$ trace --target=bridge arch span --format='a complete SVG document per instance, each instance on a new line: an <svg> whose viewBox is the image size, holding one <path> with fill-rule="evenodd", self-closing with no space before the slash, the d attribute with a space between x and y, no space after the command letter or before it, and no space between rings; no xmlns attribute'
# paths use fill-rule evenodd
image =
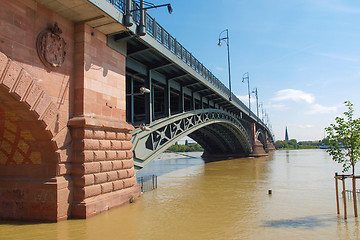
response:
<svg viewBox="0 0 360 240"><path fill-rule="evenodd" d="M261 129L258 129L256 133L255 138L258 142L259 140L263 146L264 149L266 149L267 145L267 141L265 132L260 128Z"/></svg>
<svg viewBox="0 0 360 240"><path fill-rule="evenodd" d="M204 149L204 156L221 155L237 155L237 156L252 153L251 139L247 132L237 117L232 115L227 112L217 109L202 109L178 114L160 121L154 122L149 126L150 131L144 131L137 129L132 132L133 136L132 140L133 144L134 160L137 171L142 168L157 156L183 137L188 136L192 138L200 144Z"/></svg>
<svg viewBox="0 0 360 240"><path fill-rule="evenodd" d="M56 123L58 112L56 105L52 102L51 98L42 88L38 81L28 73L19 65L0 52L0 100L1 104L0 109L0 195L4 197L0 201L3 206L8 205L7 209L2 212L1 217L9 219L27 219L36 220L37 217L42 220L52 221L57 218L58 208L56 199L58 194L57 183L59 181L56 177L62 174L59 167L60 159L59 146L57 142L57 134Z"/></svg>

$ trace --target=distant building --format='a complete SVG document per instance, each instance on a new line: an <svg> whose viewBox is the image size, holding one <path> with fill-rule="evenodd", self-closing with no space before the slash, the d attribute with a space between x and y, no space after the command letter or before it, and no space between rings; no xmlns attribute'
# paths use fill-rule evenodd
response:
<svg viewBox="0 0 360 240"><path fill-rule="evenodd" d="M288 132L287 127L286 126L285 135L285 141L289 141Z"/></svg>

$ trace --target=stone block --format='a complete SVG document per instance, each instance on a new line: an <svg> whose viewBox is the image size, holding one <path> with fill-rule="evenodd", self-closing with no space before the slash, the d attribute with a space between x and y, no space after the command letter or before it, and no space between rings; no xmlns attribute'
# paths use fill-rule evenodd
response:
<svg viewBox="0 0 360 240"><path fill-rule="evenodd" d="M127 170L127 177L130 178L134 176L135 176L135 170L133 166L131 169L127 169L126 172Z"/></svg>
<svg viewBox="0 0 360 240"><path fill-rule="evenodd" d="M118 176L117 171L111 171L106 173L107 177L107 181L109 182L113 181L118 180Z"/></svg>
<svg viewBox="0 0 360 240"><path fill-rule="evenodd" d="M127 155L126 151L117 151L117 160L123 160L127 159Z"/></svg>
<svg viewBox="0 0 360 240"><path fill-rule="evenodd" d="M100 172L100 163L98 162L87 162L79 164L77 163L73 163L72 170L72 174L79 175L94 173L96 173Z"/></svg>
<svg viewBox="0 0 360 240"><path fill-rule="evenodd" d="M111 140L111 149L114 150L122 150L122 141L118 140Z"/></svg>
<svg viewBox="0 0 360 240"><path fill-rule="evenodd" d="M107 182L107 173L105 172L103 173L98 173L94 174L95 185L96 184L100 184L106 182Z"/></svg>
<svg viewBox="0 0 360 240"><path fill-rule="evenodd" d="M119 140L125 140L126 138L126 136L124 132L117 132L116 135L116 139Z"/></svg>
<svg viewBox="0 0 360 240"><path fill-rule="evenodd" d="M6 87L9 90L11 90L15 84L18 77L22 69L20 66L12 61L11 60L7 70L3 75L2 81L2 85Z"/></svg>
<svg viewBox="0 0 360 240"><path fill-rule="evenodd" d="M81 188L76 187L75 186L73 195L75 200L81 201L87 198L97 196L101 194L101 186L99 185L91 185Z"/></svg>
<svg viewBox="0 0 360 240"><path fill-rule="evenodd" d="M112 162L110 161L102 161L104 162L100 162L101 170L99 171L103 172L107 172L112 170Z"/></svg>
<svg viewBox="0 0 360 240"><path fill-rule="evenodd" d="M79 187L83 187L91 185L94 185L95 181L94 174L89 174L80 176L73 175L72 177L74 185L74 186Z"/></svg>
<svg viewBox="0 0 360 240"><path fill-rule="evenodd" d="M124 179L128 177L128 175L127 170L119 170L117 171L118 177L118 179Z"/></svg>
<svg viewBox="0 0 360 240"><path fill-rule="evenodd" d="M6 55L1 52L0 53L0 83L2 82L2 78L1 77L8 64L9 59L8 58Z"/></svg>
<svg viewBox="0 0 360 240"><path fill-rule="evenodd" d="M110 131L106 131L105 134L105 139L110 140L115 140L116 138L116 132Z"/></svg>
<svg viewBox="0 0 360 240"><path fill-rule="evenodd" d="M124 182L121 180L116 180L118 181L114 181L112 182L113 186L113 190L116 191L124 188Z"/></svg>
<svg viewBox="0 0 360 240"><path fill-rule="evenodd" d="M134 154L133 151L129 151L131 150L127 151L126 152L126 159L132 159Z"/></svg>
<svg viewBox="0 0 360 240"><path fill-rule="evenodd" d="M25 95L24 101L29 107L33 108L33 107L39 96L42 92L40 85L34 81L33 80L32 84L29 89L26 96Z"/></svg>
<svg viewBox="0 0 360 240"><path fill-rule="evenodd" d="M112 170L119 170L123 168L123 164L121 160L114 160L116 161L112 161Z"/></svg>
<svg viewBox="0 0 360 240"><path fill-rule="evenodd" d="M132 142L128 141L122 141L122 148L120 149L125 150L130 150L132 147Z"/></svg>
<svg viewBox="0 0 360 240"><path fill-rule="evenodd" d="M102 161L106 160L106 152L104 151L94 151L94 160L97 161Z"/></svg>
<svg viewBox="0 0 360 240"><path fill-rule="evenodd" d="M99 149L104 150L110 150L111 148L111 141L109 140L98 140L99 142Z"/></svg>
<svg viewBox="0 0 360 240"><path fill-rule="evenodd" d="M106 151L105 153L106 157L106 161L107 159L108 161L111 160L116 160L117 158L117 156L116 151Z"/></svg>
<svg viewBox="0 0 360 240"><path fill-rule="evenodd" d="M94 153L94 151L88 150L84 151L73 151L72 158L72 162L77 163L91 162L95 160Z"/></svg>
<svg viewBox="0 0 360 240"><path fill-rule="evenodd" d="M107 182L109 183L105 183L101 184L101 193L103 194L108 193L113 191L113 186L112 182Z"/></svg>
<svg viewBox="0 0 360 240"><path fill-rule="evenodd" d="M14 90L14 95L15 93L18 99L23 99L26 92L28 88L29 88L32 81L32 77L27 73L24 70L15 89ZM0 75L1 77L1 73Z"/></svg>
<svg viewBox="0 0 360 240"><path fill-rule="evenodd" d="M123 164L123 169L132 169L130 168L134 167L134 163L133 160L122 160Z"/></svg>
<svg viewBox="0 0 360 240"><path fill-rule="evenodd" d="M134 177L130 178L123 179L124 184L124 188L129 188L135 185L136 183L136 178Z"/></svg>

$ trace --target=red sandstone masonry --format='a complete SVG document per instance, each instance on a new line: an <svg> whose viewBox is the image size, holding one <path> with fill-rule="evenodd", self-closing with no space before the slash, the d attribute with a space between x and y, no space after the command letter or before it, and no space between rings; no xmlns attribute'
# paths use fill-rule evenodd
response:
<svg viewBox="0 0 360 240"><path fill-rule="evenodd" d="M121 160L115 160L117 161L112 161L112 170L119 170L123 168L123 164Z"/></svg>
<svg viewBox="0 0 360 240"><path fill-rule="evenodd" d="M74 186L79 187L83 187L87 186L94 185L95 181L95 177L94 174L89 174L87 175L78 176L74 175L73 178L73 180Z"/></svg>
<svg viewBox="0 0 360 240"><path fill-rule="evenodd" d="M104 183L108 181L107 173L103 172L99 173L94 174L94 180L95 180L94 184L99 184Z"/></svg>
<svg viewBox="0 0 360 240"><path fill-rule="evenodd" d="M114 181L112 182L114 191L120 190L124 188L124 182L121 180L117 180L119 181Z"/></svg>
<svg viewBox="0 0 360 240"><path fill-rule="evenodd" d="M112 182L109 182L101 184L101 193L103 194L108 193L113 191L113 186Z"/></svg>
<svg viewBox="0 0 360 240"><path fill-rule="evenodd" d="M125 170L121 170L117 171L118 177L118 179L124 179L128 177L128 174L126 170L124 169Z"/></svg>
<svg viewBox="0 0 360 240"><path fill-rule="evenodd" d="M16 81L21 71L21 67L12 61L10 60L7 67L6 72L3 73L2 79L1 81L3 86L4 86L10 91L15 84Z"/></svg>

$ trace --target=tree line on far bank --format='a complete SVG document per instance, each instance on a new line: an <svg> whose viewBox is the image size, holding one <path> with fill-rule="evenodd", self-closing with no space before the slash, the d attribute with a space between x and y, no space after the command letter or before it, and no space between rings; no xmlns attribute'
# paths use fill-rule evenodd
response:
<svg viewBox="0 0 360 240"><path fill-rule="evenodd" d="M197 143L190 143L186 140L184 145L179 145L176 141L176 143L167 149L167 151L172 152L202 152L205 150Z"/></svg>
<svg viewBox="0 0 360 240"><path fill-rule="evenodd" d="M283 141L279 140L275 142L275 147L278 149L315 149L320 147L320 145L328 145L328 140L326 139L321 140L317 141L299 141L298 143L296 139L292 139L288 141Z"/></svg>
<svg viewBox="0 0 360 240"><path fill-rule="evenodd" d="M283 141L279 140L275 142L275 146L276 148L281 150L282 149L315 149L320 147L320 145L328 145L328 140L326 139L321 140L317 141L299 141L298 143L296 139L292 139L288 141ZM168 147L167 151L172 152L201 152L205 150L197 143L189 143L186 139L185 144L178 144L177 142L169 148Z"/></svg>

